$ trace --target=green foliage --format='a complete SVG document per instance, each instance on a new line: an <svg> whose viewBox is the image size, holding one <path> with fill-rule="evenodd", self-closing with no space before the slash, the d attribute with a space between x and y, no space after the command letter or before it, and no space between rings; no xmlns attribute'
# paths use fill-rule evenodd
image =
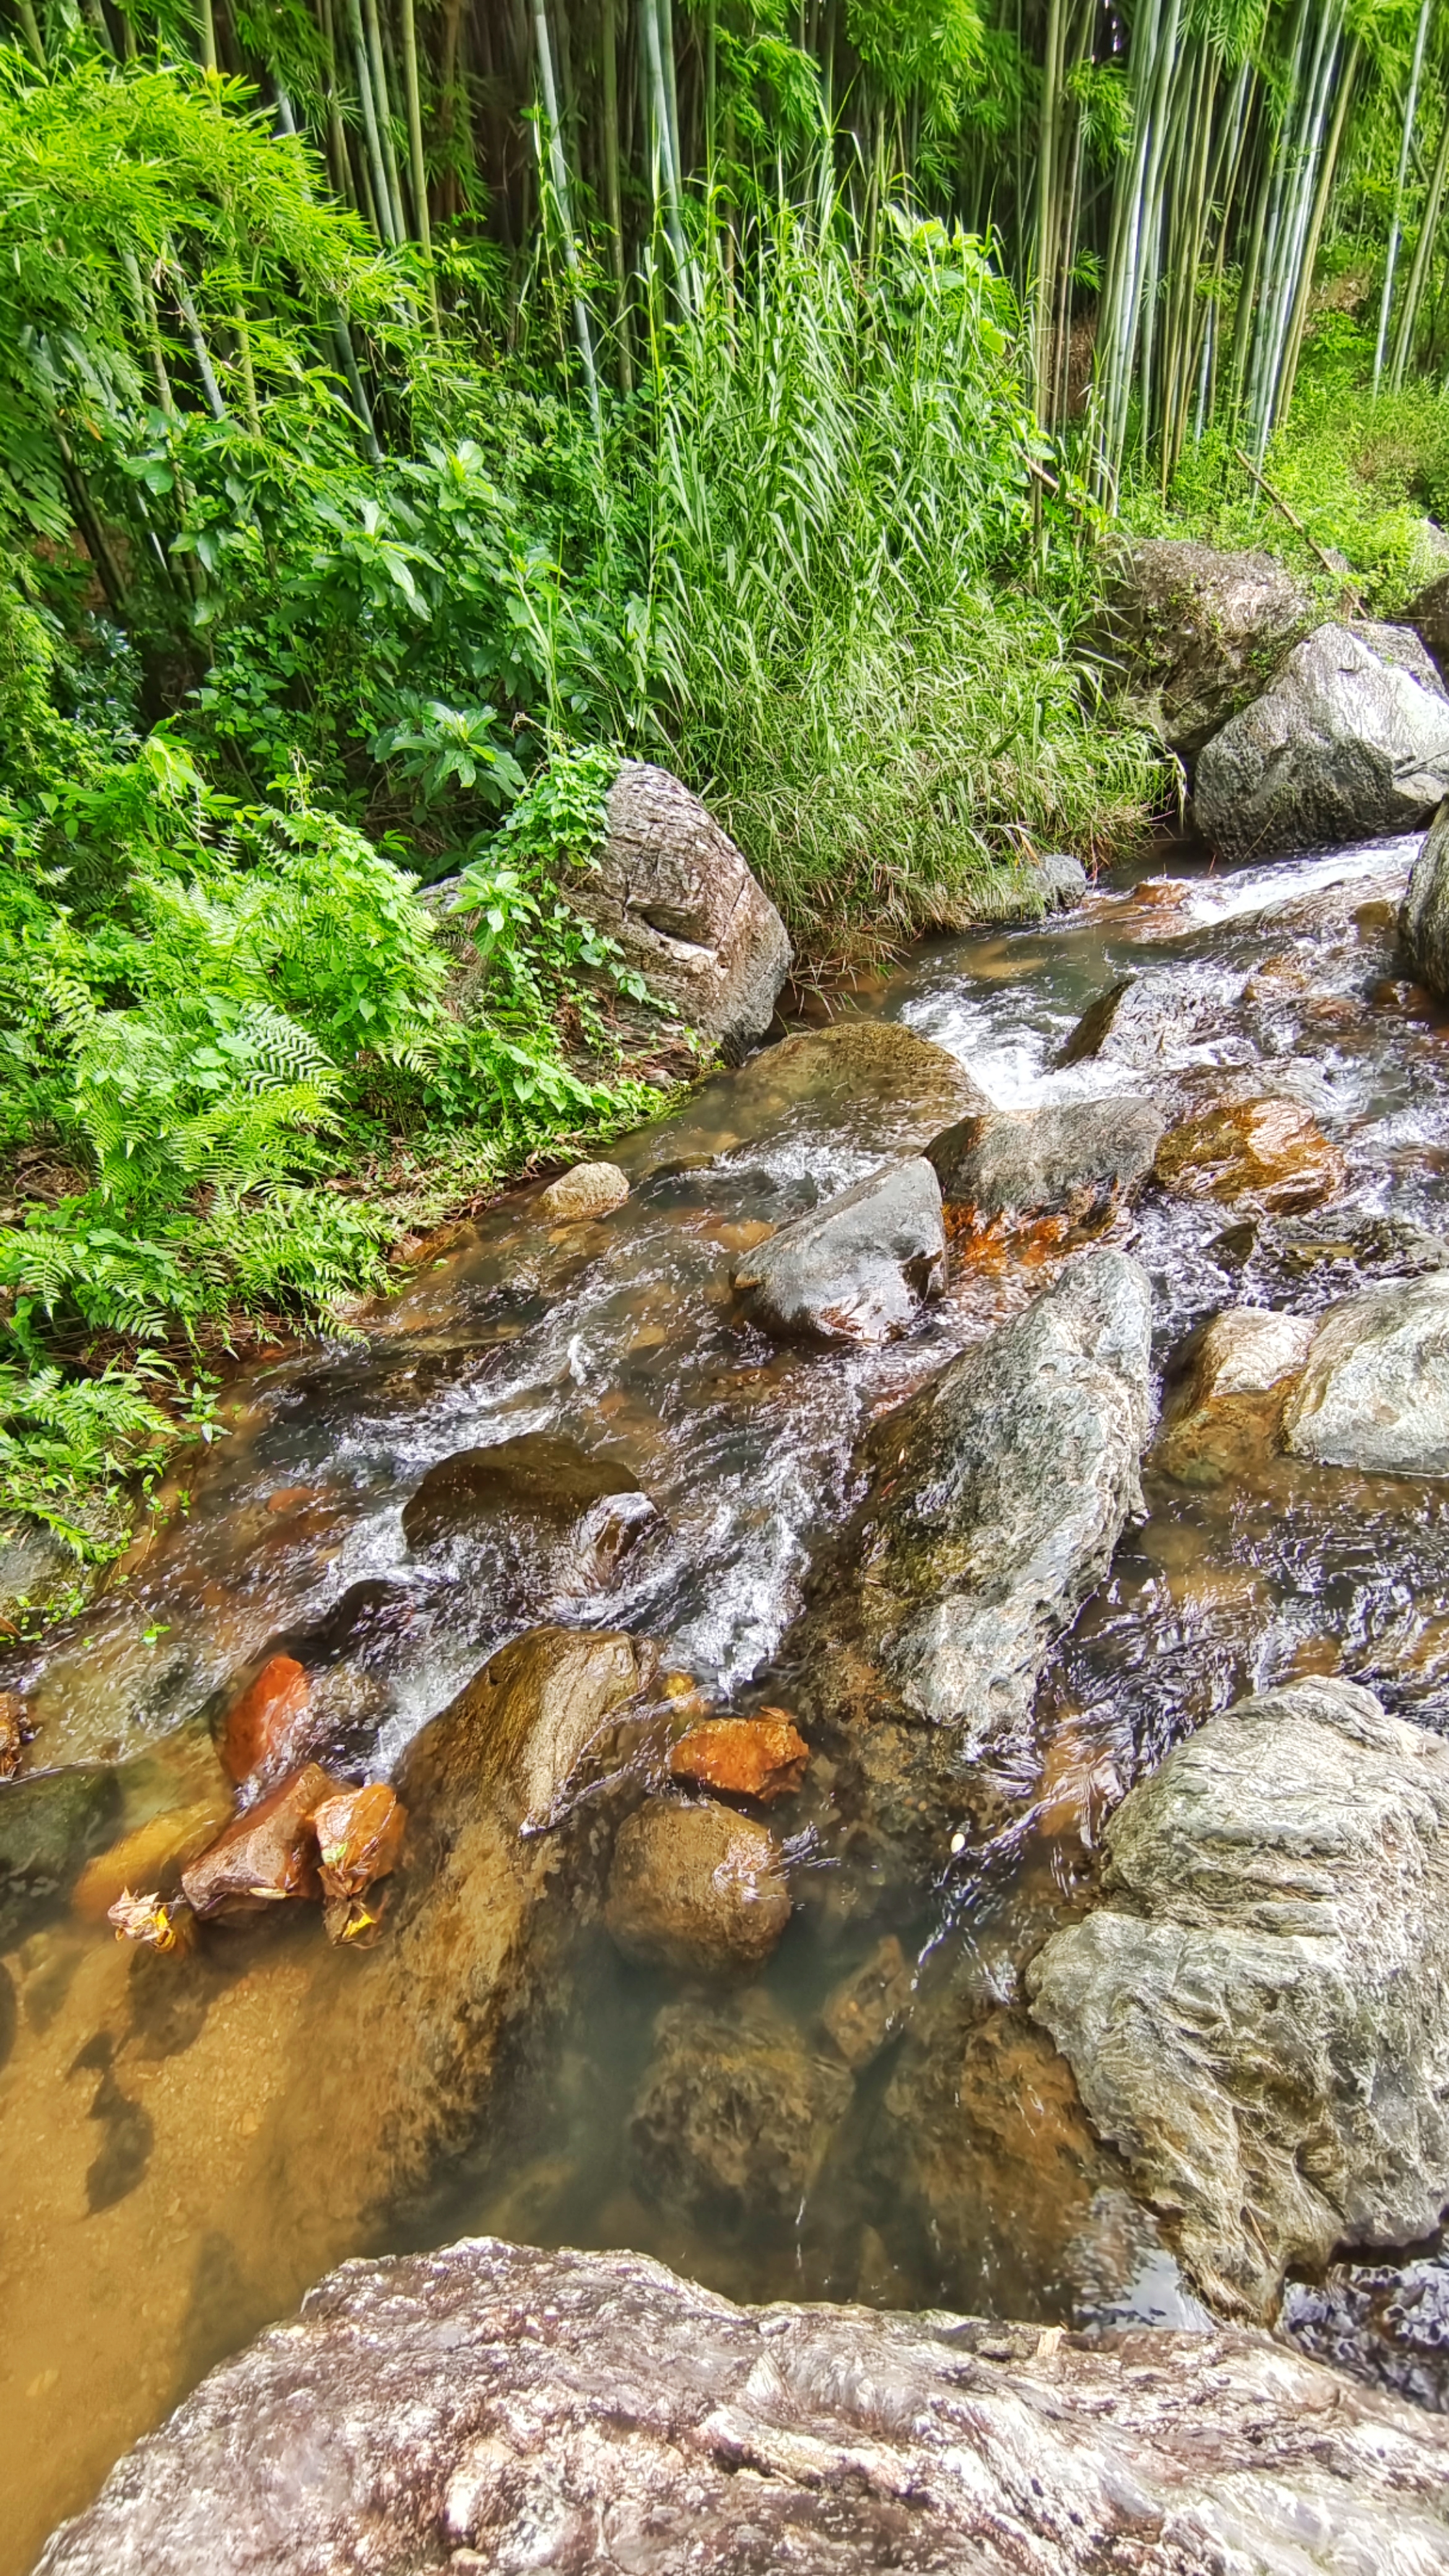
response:
<svg viewBox="0 0 1449 2576"><path fill-rule="evenodd" d="M1374 612L1393 617L1442 564L1424 521L1449 522L1449 399L1422 380L1376 396L1364 381L1363 335L1338 315L1301 377L1293 414L1270 443L1262 472L1322 551L1342 558L1354 587ZM1214 430L1186 453L1164 507L1147 491L1130 495L1126 513L1136 525L1194 534L1220 546L1266 546L1315 589L1330 612L1341 605L1342 584L1326 573L1319 553L1246 475L1236 459L1237 439L1226 430Z"/></svg>
<svg viewBox="0 0 1449 2576"><path fill-rule="evenodd" d="M699 317L673 340L654 412L649 556L640 574L634 641L649 707L635 724L656 727L671 760L720 813L807 948L902 940L946 911L960 914L992 862L1030 843L1103 848L1133 826L1155 788L1153 756L1142 739L1091 719L1050 606L994 588L1030 542L1029 462L1038 446L1019 382L1014 304L976 238L893 213L874 286L861 287L861 243L838 206L814 228L781 207L754 249L752 298L743 303L716 274Z"/></svg>
<svg viewBox="0 0 1449 2576"><path fill-rule="evenodd" d="M126 1477L149 1485L180 1434L210 1438L214 1427L209 1392L198 1384L184 1391L155 1363L136 1369L112 1365L94 1377L75 1377L45 1362L24 1372L0 1361L0 1487L7 1511L24 1511L66 1540L80 1557L104 1557L121 1533L108 1527L103 1496ZM174 1404L164 1411L154 1398L163 1383Z"/></svg>

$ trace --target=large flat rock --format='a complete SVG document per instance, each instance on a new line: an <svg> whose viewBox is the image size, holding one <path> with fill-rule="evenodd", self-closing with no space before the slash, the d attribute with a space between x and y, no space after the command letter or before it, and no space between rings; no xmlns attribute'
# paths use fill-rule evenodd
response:
<svg viewBox="0 0 1449 2576"><path fill-rule="evenodd" d="M888 2568L937 2576L1206 2576L1312 2576L1430 2576L1449 2567L1449 2427L1242 2329L1197 2335L1142 2329L1086 2340L956 2318L822 2306L738 2307L629 2254L546 2253L482 2238L427 2256L346 2266L311 2295L299 2316L223 2367L113 2473L96 2505L53 2537L38 2576L422 2576L421 2571L626 2571L629 2576L837 2576Z"/></svg>
<svg viewBox="0 0 1449 2576"><path fill-rule="evenodd" d="M1449 1743L1388 1716L1367 1691L1333 1679L1290 1682L1212 1718L1129 1795L1107 1829L1103 1903L1049 1941L1026 1972L1033 2013L1068 2059L1096 2131L1122 2149L1139 2187L1175 2224L1183 2256L1209 2300L1222 2310L1268 2318L1290 2264L1322 2265L1337 2246L1411 2244L1434 2230L1449 2199Z"/></svg>

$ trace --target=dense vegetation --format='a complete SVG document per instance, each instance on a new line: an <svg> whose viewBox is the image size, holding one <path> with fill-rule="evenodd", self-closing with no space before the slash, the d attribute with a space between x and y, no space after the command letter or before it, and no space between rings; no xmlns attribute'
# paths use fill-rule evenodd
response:
<svg viewBox="0 0 1449 2576"><path fill-rule="evenodd" d="M1339 548L1375 606L1393 609L1422 575L1424 513L1449 509L1449 238L1449 12L1427 0L1009 0L818 0L790 13L763 0L545 0L417 13L414 0L201 0L197 15L94 0L6 0L12 41L0 53L0 1133L0 1466L7 1498L95 1550L123 1526L103 1498L207 1412L208 1355L289 1315L345 1330L348 1298L383 1278L388 1245L511 1170L657 1106L637 1032L648 1002L560 896L589 857L620 755L665 759L721 813L778 901L813 972L964 913L1002 855L1060 843L1107 856L1174 795L1156 746L1102 708L1071 649L1111 516L1279 545L1332 594L1323 556ZM476 942L466 1011L453 1007L448 961L460 933ZM444 929L422 890L461 877Z"/></svg>

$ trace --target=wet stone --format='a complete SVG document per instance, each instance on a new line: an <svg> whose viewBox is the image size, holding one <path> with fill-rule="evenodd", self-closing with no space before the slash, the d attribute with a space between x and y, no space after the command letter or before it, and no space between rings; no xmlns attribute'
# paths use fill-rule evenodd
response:
<svg viewBox="0 0 1449 2576"><path fill-rule="evenodd" d="M778 1230L736 1265L732 1281L750 1319L774 1334L856 1342L880 1342L907 1330L923 1302L940 1294L946 1282L946 1250L940 1191L933 1168L923 1157L878 1172Z"/></svg>
<svg viewBox="0 0 1449 2576"><path fill-rule="evenodd" d="M822 2029L852 2072L857 2072L873 2061L903 2026L912 2004L914 1975L897 1936L890 1934L878 1943L865 1959L833 1988L820 2012Z"/></svg>
<svg viewBox="0 0 1449 2576"><path fill-rule="evenodd" d="M1313 1319L1257 1308L1229 1308L1187 1338L1168 1367L1173 1383L1164 1407L1163 1426L1154 1454L1155 1463L1178 1481L1190 1485L1213 1485L1248 1466L1276 1443L1288 1394L1305 1366L1316 1328Z"/></svg>
<svg viewBox="0 0 1449 2576"><path fill-rule="evenodd" d="M1232 1204L1241 1203L1267 1214L1286 1214L1310 1208L1343 1189L1348 1174L1343 1157L1305 1110L1289 1100L1268 1097L1224 1103L1169 1130L1157 1147L1154 1170L1162 1186L1184 1195L1207 1196Z"/></svg>
<svg viewBox="0 0 1449 2576"><path fill-rule="evenodd" d="M536 1433L456 1454L429 1471L403 1511L403 1530L410 1549L418 1552L459 1541L475 1556L474 1579L493 1588L498 1617L520 1619L566 1597L606 1591L641 1543L663 1535L661 1516L628 1467L555 1434Z"/></svg>
<svg viewBox="0 0 1449 2576"><path fill-rule="evenodd" d="M991 2576L1008 2565L1058 2576L1097 2576L1110 2567L1184 2576L1231 2565L1258 2576L1303 2576L1309 2565L1389 2576L1442 2576L1449 2563L1449 2430L1433 2416L1341 2379L1261 2333L1131 2330L1088 2341L982 2320L792 2303L742 2308L635 2255L553 2252L477 2238L433 2254L352 2263L314 2289L302 2312L216 2371L50 2545L37 2575L306 2576L346 2568L365 2576L450 2564L459 2571L612 2568L659 2576L694 2567L722 2576L898 2569L901 2576Z"/></svg>
<svg viewBox="0 0 1449 2576"><path fill-rule="evenodd" d="M1213 1026L1221 1012L1221 1001L1190 976L1169 968L1120 979L1090 1004L1060 1050L1059 1062L1066 1067L1089 1058L1146 1069L1168 1066Z"/></svg>
<svg viewBox="0 0 1449 2576"><path fill-rule="evenodd" d="M59 1909L86 1863L111 1836L122 1803L119 1775L111 1766L96 1765L29 1773L20 1779L0 1783L0 1946L6 1947Z"/></svg>
<svg viewBox="0 0 1449 2576"><path fill-rule="evenodd" d="M836 1765L835 1802L821 1825L886 1882L939 1866L952 1824L989 1786L977 1766L1022 1754L1039 1679L1051 1644L1105 1574L1128 1516L1143 1510L1138 1461L1152 1421L1149 1364L1152 1299L1146 1273L1123 1252L1105 1250L1079 1255L1022 1314L958 1358L912 1403L868 1433L856 1462L872 1479L869 1493L816 1575L806 1610L781 1651L813 1750Z"/></svg>
<svg viewBox="0 0 1449 2576"><path fill-rule="evenodd" d="M1284 1439L1289 1451L1324 1463L1386 1474L1437 1476L1449 1474L1449 1275L1438 1269L1422 1277L1375 1286L1330 1307L1320 1321L1300 1379L1284 1411Z"/></svg>
<svg viewBox="0 0 1449 2576"><path fill-rule="evenodd" d="M1308 2356L1440 2414L1449 2414L1449 2262L1442 2251L1395 2265L1374 2261L1334 2263L1318 2282L1289 2282L1278 2319L1279 2331Z"/></svg>
<svg viewBox="0 0 1449 2576"><path fill-rule="evenodd" d="M668 2005L655 2020L655 2051L629 2127L630 2162L636 2181L645 2194L676 2214L737 2232L752 2221L775 2224L793 2219L824 2159L832 2131L851 2101L852 2077L836 2057L811 2050L797 2024L772 1998L757 1992L710 2013L689 2005Z"/></svg>
<svg viewBox="0 0 1449 2576"><path fill-rule="evenodd" d="M1429 992L1442 998L1449 996L1449 803L1435 818L1416 859L1399 916L1399 932L1404 955Z"/></svg>
<svg viewBox="0 0 1449 2576"><path fill-rule="evenodd" d="M237 1784L273 1776L294 1766L311 1750L310 1687L306 1671L293 1657L273 1654L224 1719L219 1746L223 1768Z"/></svg>
<svg viewBox="0 0 1449 2576"><path fill-rule="evenodd" d="M314 1814L322 1802L345 1788L314 1762L303 1765L262 1801L238 1818L182 1874L182 1890L198 1916L245 1914L290 1899L317 1899L320 1894Z"/></svg>
<svg viewBox="0 0 1449 2576"><path fill-rule="evenodd" d="M729 1796L745 1796L767 1803L799 1791L809 1759L809 1747L786 1714L763 1711L753 1718L715 1718L692 1728L671 1747L669 1768L673 1777Z"/></svg>
<svg viewBox="0 0 1449 2576"><path fill-rule="evenodd" d="M774 1950L791 1915L791 1900L779 1845L764 1826L719 1804L686 1805L652 1799L625 1821L616 1837L603 1920L619 1947L633 1960L706 1975L748 1975L757 1971Z"/></svg>
<svg viewBox="0 0 1449 2576"><path fill-rule="evenodd" d="M538 1200L539 1212L552 1223L569 1223L602 1217L624 1202L629 1194L629 1181L617 1165L605 1162L576 1164L548 1185Z"/></svg>
<svg viewBox="0 0 1449 2576"><path fill-rule="evenodd" d="M1342 626L1323 625L1290 652L1268 688L1209 741L1198 763L1193 801L1197 826L1225 857L1236 861L1321 848L1415 827L1449 793L1449 701L1418 639L1407 637L1414 654L1391 645L1381 651Z"/></svg>
<svg viewBox="0 0 1449 2576"><path fill-rule="evenodd" d="M1449 2198L1449 1744L1386 1715L1370 1693L1338 1679L1299 1679L1208 1719L1129 1795L1108 1825L1100 1904L1049 1940L1025 1973L1032 2012L1068 2060L1097 2134L1120 2147L1141 2193L1174 2221L1183 2260L1217 2311L1271 2318L1289 2265L1320 2266L1342 2244L1413 2244L1434 2229Z"/></svg>
<svg viewBox="0 0 1449 2576"><path fill-rule="evenodd" d="M1111 1097L1100 1101L1054 1103L1029 1112L969 1115L935 1138L927 1148L949 1217L965 1216L977 1222L1002 1217L1023 1219L1064 1210L1077 1224L1103 1220L1148 1176L1165 1121L1149 1102Z"/></svg>

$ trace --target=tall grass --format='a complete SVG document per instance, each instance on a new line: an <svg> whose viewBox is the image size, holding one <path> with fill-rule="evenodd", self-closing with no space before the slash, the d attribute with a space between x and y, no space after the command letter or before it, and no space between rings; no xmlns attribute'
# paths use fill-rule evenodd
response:
<svg viewBox="0 0 1449 2576"><path fill-rule="evenodd" d="M655 343L646 617L653 720L675 765L723 817L806 948L817 954L899 941L935 922L964 916L999 863L1049 845L1099 852L1137 827L1157 788L1153 751L1143 738L1096 720L1065 643L1074 605L1022 589L1032 559L1034 430L1021 388L1018 325L1012 300L978 239L895 212L870 270L848 210L826 189L806 211L780 202L759 219L733 274L717 259L694 314Z"/></svg>

